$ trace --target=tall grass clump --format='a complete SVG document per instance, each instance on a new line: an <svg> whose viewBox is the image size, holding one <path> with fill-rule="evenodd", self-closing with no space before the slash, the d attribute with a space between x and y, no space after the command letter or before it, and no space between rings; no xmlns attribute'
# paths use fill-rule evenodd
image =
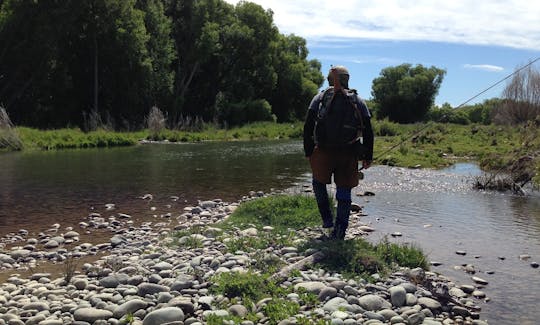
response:
<svg viewBox="0 0 540 325"><path fill-rule="evenodd" d="M149 130L150 135L148 136L153 140L162 140L162 133L165 129L166 123L166 118L162 111L157 107L153 106L150 111L146 119L147 126Z"/></svg>
<svg viewBox="0 0 540 325"><path fill-rule="evenodd" d="M2 107L0 107L0 149L15 150L22 150L23 144L8 115L6 110Z"/></svg>

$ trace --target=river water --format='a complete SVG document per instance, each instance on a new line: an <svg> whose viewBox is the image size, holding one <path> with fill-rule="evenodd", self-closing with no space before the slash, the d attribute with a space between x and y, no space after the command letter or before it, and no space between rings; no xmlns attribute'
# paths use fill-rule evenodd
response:
<svg viewBox="0 0 540 325"><path fill-rule="evenodd" d="M107 213L106 203L116 204L115 212L132 214L136 220L152 220L156 210L179 214L184 206L195 204L200 200L219 198L233 203L251 191L291 188L309 184L309 167L302 155L301 143L297 141L274 141L189 144L154 144L123 148L0 154L0 241L7 234L24 228L36 234L56 223L76 227L91 211ZM400 232L402 237L388 237L393 241L420 245L431 260L443 263L431 269L449 277L459 284L472 284L471 276L455 266L473 264L478 276L490 282L483 290L491 300L487 303L478 301L482 308L481 317L493 324L538 324L537 308L540 295L540 271L531 267L529 262L540 261L540 198L536 192L526 197L471 191L471 179L480 172L474 164L460 164L438 171L376 166L365 171L366 178L353 193L374 192L375 196L353 196L353 200L365 206L363 221L377 229L369 238L376 241L391 233ZM103 240L107 238L85 238L83 233L81 241ZM146 194L152 194L152 201L140 199ZM517 257L526 254L532 258L526 261ZM466 251L465 256L455 254L457 250Z"/></svg>

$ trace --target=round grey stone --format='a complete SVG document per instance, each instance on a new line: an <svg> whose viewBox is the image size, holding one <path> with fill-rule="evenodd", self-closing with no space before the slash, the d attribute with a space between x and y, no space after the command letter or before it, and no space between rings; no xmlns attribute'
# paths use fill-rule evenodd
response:
<svg viewBox="0 0 540 325"><path fill-rule="evenodd" d="M331 313L343 307L345 307L349 306L348 302L343 298L339 297L335 297L326 302L323 307L323 310Z"/></svg>
<svg viewBox="0 0 540 325"><path fill-rule="evenodd" d="M404 305L406 301L406 293L407 293L404 287L400 286L394 286L389 289L389 292L391 297L391 301L392 305L396 307L400 307Z"/></svg>
<svg viewBox="0 0 540 325"><path fill-rule="evenodd" d="M337 289L333 287L325 287L319 292L318 297L320 301L324 301L329 298L333 298L337 296Z"/></svg>
<svg viewBox="0 0 540 325"><path fill-rule="evenodd" d="M318 295L322 289L326 287L324 283L316 281L312 281L308 282L304 282L298 283L294 286L295 291L299 291L299 288L304 288L307 292L311 293L316 294Z"/></svg>
<svg viewBox="0 0 540 325"><path fill-rule="evenodd" d="M241 317L243 318L244 317L248 314L248 310L245 306L237 304L235 305L230 306L228 310L231 315Z"/></svg>
<svg viewBox="0 0 540 325"><path fill-rule="evenodd" d="M92 324L98 320L106 320L112 317L113 315L112 311L107 310L87 307L81 308L76 310L74 314L74 319L78 321L84 321Z"/></svg>
<svg viewBox="0 0 540 325"><path fill-rule="evenodd" d="M168 323L170 322L183 321L185 316L183 312L180 308L174 307L166 307L161 309L155 310L146 315L143 321L142 325L151 325Z"/></svg>
<svg viewBox="0 0 540 325"><path fill-rule="evenodd" d="M152 295L161 292L165 292L169 291L169 288L165 286L160 285L151 283L142 283L138 285L138 295L142 297L146 296L148 294Z"/></svg>
<svg viewBox="0 0 540 325"><path fill-rule="evenodd" d="M439 310L442 308L441 304L437 301L431 298L425 297L421 297L419 298L418 299L418 304L422 306L431 310Z"/></svg>
<svg viewBox="0 0 540 325"><path fill-rule="evenodd" d="M119 319L124 316L131 313L132 314L136 311L140 309L144 309L146 308L148 304L144 301L139 299L134 299L126 302L121 305L120 305L114 309L113 316L114 318Z"/></svg>
<svg viewBox="0 0 540 325"><path fill-rule="evenodd" d="M382 298L379 296L371 294L369 294L359 298L359 302L360 306L366 310L371 311L377 311L383 309L383 306L386 301Z"/></svg>

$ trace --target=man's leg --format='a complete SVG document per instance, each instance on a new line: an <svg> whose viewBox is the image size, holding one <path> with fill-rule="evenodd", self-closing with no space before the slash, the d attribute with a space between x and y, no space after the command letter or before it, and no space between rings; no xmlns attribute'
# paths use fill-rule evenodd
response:
<svg viewBox="0 0 540 325"><path fill-rule="evenodd" d="M351 188L341 187L337 187L336 194L336 198L338 202L337 207L337 211L336 222L334 232L332 236L338 239L344 239L346 230L348 228L350 211L351 205Z"/></svg>
<svg viewBox="0 0 540 325"><path fill-rule="evenodd" d="M323 228L332 228L334 225L332 212L330 206L326 184L320 182L313 178L312 184L318 207L323 223Z"/></svg>

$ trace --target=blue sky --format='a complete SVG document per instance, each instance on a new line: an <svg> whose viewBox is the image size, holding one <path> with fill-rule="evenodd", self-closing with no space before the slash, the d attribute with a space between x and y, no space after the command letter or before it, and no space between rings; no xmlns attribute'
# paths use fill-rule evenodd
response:
<svg viewBox="0 0 540 325"><path fill-rule="evenodd" d="M407 63L438 67L446 70L446 74L435 102L439 105L447 102L456 107L514 71L518 67L540 57L540 2L521 0L432 1L383 0L375 1L349 0L335 1L283 0L252 0L264 8L273 10L275 24L281 33L298 35L306 39L310 58L321 60L323 73L327 72L331 65L344 65L349 69L351 76L350 86L357 89L362 97L370 99L372 80L379 76L381 70L386 67ZM506 83L502 83L469 103L478 103L487 98L499 97ZM234 4L238 0L225 0ZM540 70L540 63L536 63L535 67Z"/></svg>

